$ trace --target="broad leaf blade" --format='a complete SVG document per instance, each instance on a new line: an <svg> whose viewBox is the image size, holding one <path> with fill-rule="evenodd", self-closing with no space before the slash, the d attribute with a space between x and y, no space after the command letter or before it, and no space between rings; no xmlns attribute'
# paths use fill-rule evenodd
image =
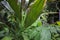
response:
<svg viewBox="0 0 60 40"><path fill-rule="evenodd" d="M51 35L50 31L48 27L39 27L39 29L38 27L39 31L37 35L35 36L34 40L51 40Z"/></svg>
<svg viewBox="0 0 60 40"><path fill-rule="evenodd" d="M44 7L43 8L44 4L45 2L46 4L46 0L36 0L36 1L30 8L30 10L28 14L27 15L25 22L25 26L28 27L29 26L36 21L36 20L40 15L42 11L42 10Z"/></svg>
<svg viewBox="0 0 60 40"><path fill-rule="evenodd" d="M49 29L47 28L49 27L43 27L40 35L41 36L40 40L51 40L51 34Z"/></svg>
<svg viewBox="0 0 60 40"><path fill-rule="evenodd" d="M20 10L21 6L20 5L22 4L17 5L19 4L17 4L18 0L7 0L10 5L14 11L15 12L15 16L19 19L21 20L22 15L21 14L21 8Z"/></svg>
<svg viewBox="0 0 60 40"><path fill-rule="evenodd" d="M51 40L51 33L50 33L50 30L49 27L46 27L46 26L36 27L34 30L33 29L30 29L30 30L28 29L27 31L24 32L25 34L24 35L27 35L29 37L29 39L33 39L33 40ZM29 30L29 31L28 30Z"/></svg>

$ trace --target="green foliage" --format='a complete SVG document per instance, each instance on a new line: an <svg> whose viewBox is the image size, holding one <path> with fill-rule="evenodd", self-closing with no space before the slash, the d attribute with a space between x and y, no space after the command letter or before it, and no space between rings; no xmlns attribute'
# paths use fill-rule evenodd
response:
<svg viewBox="0 0 60 40"><path fill-rule="evenodd" d="M22 7L21 3L18 3L18 0L7 0L7 1L11 7L14 11L13 13L15 12L15 14L13 14L13 17L11 17L11 19L9 17L8 20L10 20L10 21L8 21L8 24L4 22L0 22L0 24L4 28L4 33L6 32L7 34L4 35L3 37L2 40L12 40L13 39L13 40L50 40L53 39L52 36L55 38L56 37L56 35L54 35L53 33L55 33L56 32L57 35L57 30L51 26L50 25L44 25L42 26L42 23L40 23L40 19L39 20L37 20L41 13L42 13L42 10L43 10L45 3L46 0L34 0L33 4L28 7L29 8L29 12L26 12L26 10L28 11L27 9L26 10L24 10L21 8ZM59 38L56 39L59 40ZM25 15L26 13L27 15ZM35 22L37 20L37 22ZM34 25L33 23L35 23ZM25 18L25 17L27 17ZM2 33L2 34L4 34ZM21 0L22 1L22 0ZM12 15L11 15L12 16ZM10 23L10 24L9 24ZM33 25L32 24L33 24ZM32 26L31 25L32 25ZM52 28L51 27L52 27ZM53 30L54 29L54 30ZM52 30L53 30L53 31ZM0 31L1 32L1 31ZM53 34L53 35L52 35Z"/></svg>
<svg viewBox="0 0 60 40"><path fill-rule="evenodd" d="M30 7L30 11L28 13L26 17L25 24L26 27L30 26L30 25L36 21L36 20L40 15L44 5L45 0L38 0L40 1L36 0L36 2Z"/></svg>
<svg viewBox="0 0 60 40"><path fill-rule="evenodd" d="M18 0L7 0L10 5L11 6L15 13L15 15L17 18L18 19L21 21L22 19L21 8L21 4L19 3L18 5Z"/></svg>
<svg viewBox="0 0 60 40"><path fill-rule="evenodd" d="M45 28L42 28L41 36L41 40L51 40L51 35L50 30L44 27Z"/></svg>
<svg viewBox="0 0 60 40"><path fill-rule="evenodd" d="M12 38L7 36L2 39L3 40L12 40Z"/></svg>
<svg viewBox="0 0 60 40"><path fill-rule="evenodd" d="M33 29L29 29L25 30L24 35L29 36L29 39L38 40L51 40L51 34L49 28L47 27L41 26L43 27L38 27Z"/></svg>
<svg viewBox="0 0 60 40"><path fill-rule="evenodd" d="M26 36L24 33L23 35L22 33L24 40L31 40L27 37L29 36Z"/></svg>

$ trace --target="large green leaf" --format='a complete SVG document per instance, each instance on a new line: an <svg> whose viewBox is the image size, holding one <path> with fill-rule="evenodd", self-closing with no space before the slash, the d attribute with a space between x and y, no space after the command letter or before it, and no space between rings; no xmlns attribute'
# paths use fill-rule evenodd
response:
<svg viewBox="0 0 60 40"><path fill-rule="evenodd" d="M22 14L21 16L21 11L20 7L21 9L21 4L18 4L18 0L7 0L10 5L14 11L15 12L15 16L19 19L21 20Z"/></svg>
<svg viewBox="0 0 60 40"><path fill-rule="evenodd" d="M34 28L36 29L29 29L31 30L27 29L29 30L25 30L24 35L26 35L30 38L28 39L39 40L51 40L51 35L49 27L43 26L39 27Z"/></svg>
<svg viewBox="0 0 60 40"><path fill-rule="evenodd" d="M35 37L34 40L51 40L51 35L50 31L48 27L38 27L37 30L38 32Z"/></svg>
<svg viewBox="0 0 60 40"><path fill-rule="evenodd" d="M40 40L51 40L51 34L49 29L47 28L49 27L43 27L41 32L40 37L41 37Z"/></svg>
<svg viewBox="0 0 60 40"><path fill-rule="evenodd" d="M51 34L49 28L47 27L41 26L43 27L38 27L37 30L38 32L35 37L34 40L51 40Z"/></svg>
<svg viewBox="0 0 60 40"><path fill-rule="evenodd" d="M36 0L32 6L31 5L30 10L26 17L25 24L26 27L30 26L31 24L35 22L38 17L39 17L41 13L43 8L44 8L44 3L46 3L46 0Z"/></svg>

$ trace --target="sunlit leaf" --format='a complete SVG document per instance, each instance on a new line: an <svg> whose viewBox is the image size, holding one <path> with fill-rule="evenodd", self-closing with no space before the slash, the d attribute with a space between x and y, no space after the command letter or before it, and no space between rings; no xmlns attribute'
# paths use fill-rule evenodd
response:
<svg viewBox="0 0 60 40"><path fill-rule="evenodd" d="M60 21L55 22L60 26Z"/></svg>
<svg viewBox="0 0 60 40"><path fill-rule="evenodd" d="M27 15L26 17L25 24L26 27L30 26L30 25L36 21L36 20L40 15L42 11L42 9L43 9L46 2L46 0L36 0L32 6L31 4L30 10Z"/></svg>

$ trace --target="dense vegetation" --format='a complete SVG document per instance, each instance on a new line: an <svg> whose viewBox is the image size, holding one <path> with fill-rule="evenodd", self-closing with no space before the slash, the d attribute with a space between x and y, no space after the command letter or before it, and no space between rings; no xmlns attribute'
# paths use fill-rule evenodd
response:
<svg viewBox="0 0 60 40"><path fill-rule="evenodd" d="M59 20L60 21L58 17L59 14L57 13L59 12L60 12L56 7L55 7L57 3L59 3L59 0L58 2L56 1L52 0L54 1L46 0L0 0L0 40L60 40L60 26L59 22L60 24ZM56 19L55 17L57 15ZM55 15L56 12L57 14ZM53 6L54 4L55 6ZM53 16L54 14L55 16ZM53 4L50 4L51 3Z"/></svg>

